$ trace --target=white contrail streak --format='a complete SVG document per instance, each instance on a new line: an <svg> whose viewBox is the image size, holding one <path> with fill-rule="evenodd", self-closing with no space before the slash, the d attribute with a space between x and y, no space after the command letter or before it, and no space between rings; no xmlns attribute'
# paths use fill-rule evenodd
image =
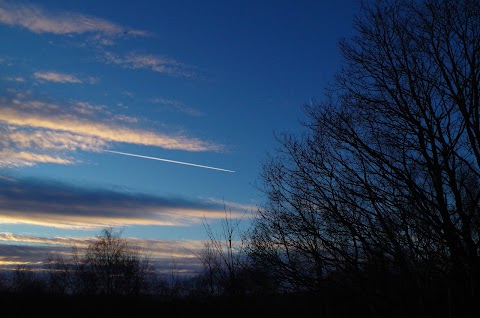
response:
<svg viewBox="0 0 480 318"><path fill-rule="evenodd" d="M107 150L103 150L104 152L108 152L112 153L117 154L128 156L143 158L148 159L161 161L179 164L187 165L192 166L209 169L217 170L227 172L236 172L232 170L230 170L202 165L172 160L160 158L141 155L134 154L115 151Z"/></svg>

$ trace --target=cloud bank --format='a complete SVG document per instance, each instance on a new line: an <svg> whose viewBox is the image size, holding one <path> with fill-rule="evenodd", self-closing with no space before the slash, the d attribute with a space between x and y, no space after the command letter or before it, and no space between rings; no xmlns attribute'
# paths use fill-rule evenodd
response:
<svg viewBox="0 0 480 318"><path fill-rule="evenodd" d="M0 224L40 226L66 230L100 230L107 227L124 228L134 225L157 226L189 226L207 221L221 220L225 219L225 208L231 212L231 217L239 219L243 217L247 207L233 203L211 198L193 200L180 197L164 197L102 189L83 188L62 183L33 179L18 179L0 175ZM49 237L0 231L0 269L14 269L21 264L42 269L49 258L61 257L70 258L73 246L82 250L95 240L95 237L81 237L75 236ZM174 270L183 275L198 273L202 265L197 256L204 249L206 240L176 240L142 239L122 236L133 246L138 246L151 260L160 272L170 273Z"/></svg>
<svg viewBox="0 0 480 318"><path fill-rule="evenodd" d="M201 224L203 219L223 219L225 215L224 206L220 202L208 199L203 199L192 200L179 197L164 197L120 192L106 189L86 189L65 184L41 181L4 178L0 178L0 224L26 224L67 229L95 229L112 226L148 225L152 226L188 226L194 224ZM245 212L238 210L236 206L232 210L234 216L241 216Z"/></svg>

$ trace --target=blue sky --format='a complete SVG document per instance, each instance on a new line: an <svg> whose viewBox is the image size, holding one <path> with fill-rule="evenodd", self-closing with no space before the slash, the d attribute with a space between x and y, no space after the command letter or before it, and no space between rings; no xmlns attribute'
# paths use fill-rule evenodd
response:
<svg viewBox="0 0 480 318"><path fill-rule="evenodd" d="M322 99L325 86L339 68L341 61L336 41L352 34L352 19L358 10L359 0L323 1L51 1L0 1L0 204L0 265L39 264L51 253L64 253L72 245L81 245L108 226L122 228L124 237L140 241L156 258L192 260L192 251L200 251L207 236L202 222L206 220L216 231L225 213L224 205L235 217L245 215L245 223L263 199L255 187L265 155L275 149L274 132L300 132L301 104ZM153 160L137 156L153 157L176 162ZM175 163L182 162L201 166Z"/></svg>

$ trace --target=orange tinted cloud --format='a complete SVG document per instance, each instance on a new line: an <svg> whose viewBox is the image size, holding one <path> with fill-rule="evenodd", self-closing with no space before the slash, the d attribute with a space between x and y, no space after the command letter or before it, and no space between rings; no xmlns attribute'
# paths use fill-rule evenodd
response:
<svg viewBox="0 0 480 318"><path fill-rule="evenodd" d="M16 152L9 150L0 150L0 167L5 166L30 166L34 165L38 163L50 163L61 164L65 165L74 163L74 160L71 160L59 157L52 156L44 154L33 153L24 151Z"/></svg>
<svg viewBox="0 0 480 318"><path fill-rule="evenodd" d="M56 115L52 114L45 115L40 113L26 112L21 110L8 107L4 107L0 109L0 121L10 125L41 128L58 131L64 131L86 136L96 137L106 141L128 143L159 147L167 149L171 149L191 151L219 151L222 147L195 138L191 138L179 135L169 135L156 132L129 128L116 125L92 121L88 119L80 118L67 114L60 114Z"/></svg>

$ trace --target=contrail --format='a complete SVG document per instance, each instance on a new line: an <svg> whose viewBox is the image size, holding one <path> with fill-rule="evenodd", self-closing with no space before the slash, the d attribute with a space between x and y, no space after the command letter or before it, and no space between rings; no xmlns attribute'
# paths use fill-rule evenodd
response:
<svg viewBox="0 0 480 318"><path fill-rule="evenodd" d="M103 150L101 151L128 156L143 158L148 159L161 161L179 164L187 165L192 166L209 169L217 170L227 172L236 172L232 170L230 170L202 165L184 162L171 160L167 159L153 157L147 156L128 153L115 151L107 150Z"/></svg>

